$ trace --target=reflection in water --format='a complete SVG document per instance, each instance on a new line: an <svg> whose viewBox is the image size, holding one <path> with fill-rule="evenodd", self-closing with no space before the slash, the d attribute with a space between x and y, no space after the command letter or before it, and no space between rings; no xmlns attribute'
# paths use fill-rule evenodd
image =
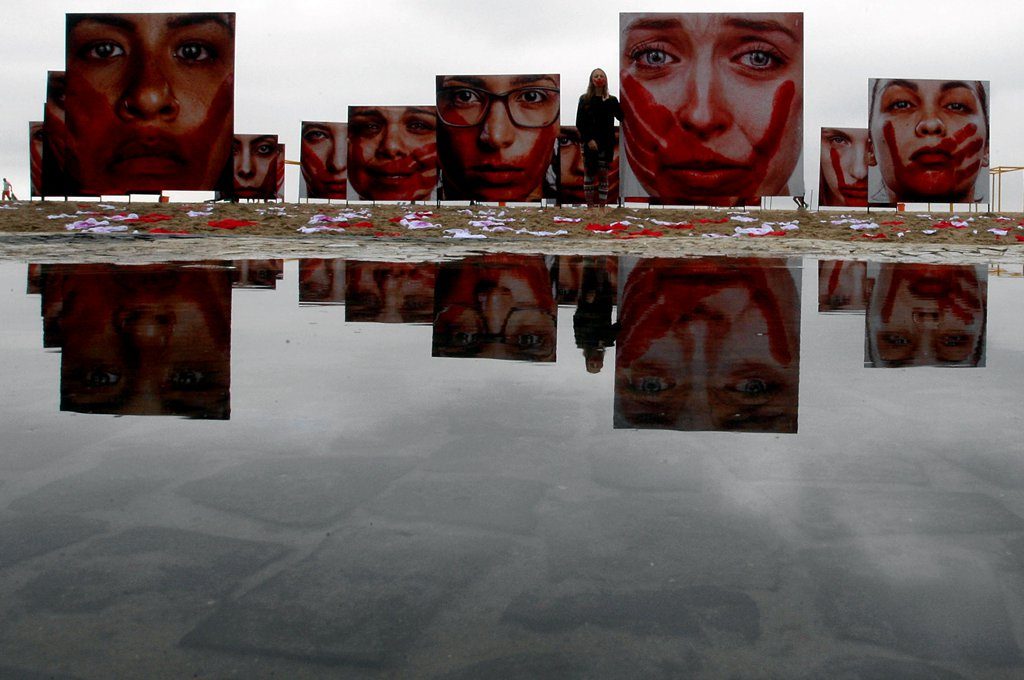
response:
<svg viewBox="0 0 1024 680"><path fill-rule="evenodd" d="M351 260L346 263L345 282L346 321L357 322L400 323L431 323L433 316L435 282L437 273L437 265L433 263L400 263L368 262Z"/></svg>
<svg viewBox="0 0 1024 680"><path fill-rule="evenodd" d="M284 261L280 259L249 259L232 261L232 287L245 288L275 289L277 280L282 279L284 272Z"/></svg>
<svg viewBox="0 0 1024 680"><path fill-rule="evenodd" d="M616 256L588 256L580 258L578 286L574 296L577 301L577 308L573 318L573 324L576 346L582 350L586 368L589 373L599 373L603 366L606 348L614 345L617 328L612 321L613 308L616 303L617 289L617 272L618 262ZM559 272L561 281L561 261Z"/></svg>
<svg viewBox="0 0 1024 680"><path fill-rule="evenodd" d="M231 272L227 267L164 265L125 266L103 264L49 265L42 276L45 340L61 347L61 410L94 413L145 415L181 415L194 418L221 419L229 418L230 370Z"/></svg>
<svg viewBox="0 0 1024 680"><path fill-rule="evenodd" d="M474 357L539 362L554 362L556 350L556 307L553 289L554 278L545 256L501 254L468 258L456 263L439 265L435 292L435 314L433 326L433 357Z"/></svg>
<svg viewBox="0 0 1024 680"><path fill-rule="evenodd" d="M990 371L870 370L863 366L863 332L856 319L816 314L816 269L800 278L809 307L796 336L795 271L776 260L643 260L621 257L621 293L608 314L614 280L606 262L581 260L577 306L561 308L563 340L592 310L595 326L623 322L603 375L587 375L575 349L553 365L428 358L434 327L347 323L339 310L296 305L297 262L289 261L276 291L231 293L232 419L211 421L54 413L59 354L38 348L38 300L24 296L23 266L0 262L4 393L0 469L1 677L163 678L204 677L511 679L518 678L1020 678L1024 665L1017 593L1024 575L1024 473L1016 398L1024 357L1021 309L1024 280L987 276L991 288ZM28 272L69 358L117 344L121 356L143 356L161 337L155 317L196 316L216 299L203 324L226 331L230 270L191 266L164 276L157 267L44 266ZM739 357L795 380L798 357L805 401L797 435L625 430L611 410L632 398L615 378L637 370L653 402L662 380L691 384L689 410L711 422L717 404L769 393L763 376L716 402L708 383ZM905 284L920 297L960 286L945 306L966 308L981 272L955 267ZM93 382L130 374L105 356ZM187 356L202 356L205 331L193 331ZM796 426L795 389L779 407ZM884 301L882 267L874 266L874 292ZM451 290L460 263L445 264ZM667 422L678 406L659 404ZM658 372L664 355L677 362Z"/></svg>
<svg viewBox="0 0 1024 680"><path fill-rule="evenodd" d="M984 366L985 333L987 301L987 271L983 265L929 265L898 263L873 264L869 273L869 295L866 318L865 365L872 367L937 366Z"/></svg>
<svg viewBox="0 0 1024 680"><path fill-rule="evenodd" d="M307 258L299 261L299 302L303 304L317 304L322 305L341 304L345 302L345 260L338 258L331 259Z"/></svg>
<svg viewBox="0 0 1024 680"><path fill-rule="evenodd" d="M823 260L818 262L818 309L819 313L836 312L863 312L867 305L867 294L866 279L867 263L863 261L833 260Z"/></svg>
<svg viewBox="0 0 1024 680"><path fill-rule="evenodd" d="M615 426L686 430L735 430L759 432L796 432L799 365L799 265L780 260L707 258L690 260L641 259L626 276L620 310L620 324L615 383Z"/></svg>

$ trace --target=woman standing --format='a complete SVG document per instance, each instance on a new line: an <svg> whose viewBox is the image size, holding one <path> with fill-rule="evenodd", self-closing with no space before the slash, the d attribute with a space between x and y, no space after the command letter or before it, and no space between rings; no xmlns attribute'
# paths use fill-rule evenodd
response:
<svg viewBox="0 0 1024 680"><path fill-rule="evenodd" d="M576 119L576 125L579 133L584 156L584 195L588 205L606 205L609 183L608 174L612 161L616 143L615 128L615 119L622 120L622 110L617 99L609 94L607 77L603 69L596 69L591 73L586 93L580 96Z"/></svg>

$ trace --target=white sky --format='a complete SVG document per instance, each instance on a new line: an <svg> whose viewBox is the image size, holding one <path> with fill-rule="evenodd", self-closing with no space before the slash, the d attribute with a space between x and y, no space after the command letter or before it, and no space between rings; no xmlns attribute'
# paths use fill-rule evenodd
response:
<svg viewBox="0 0 1024 680"><path fill-rule="evenodd" d="M288 159L297 159L301 120L346 120L348 105L431 104L436 73L560 73L563 93L562 124L573 124L576 100L594 67L605 68L617 95L618 16L619 12L798 11L805 12L805 180L808 191L817 188L818 131L821 126L866 127L868 77L974 79L991 81L992 165L1024 165L1024 138L1015 128L1024 109L1024 73L1020 68L1019 34L1024 24L1024 6L1002 0L820 0L669 1L653 0L330 0L121 0L110 2L70 0L5 0L0 25L0 86L0 173L12 180L20 197L28 194L28 121L42 119L46 70L63 70L65 12L232 11L237 13L235 130L240 133L277 133L287 146ZM1022 172L1003 179L1003 209L1021 211ZM297 193L297 171L290 169L286 197L293 201Z"/></svg>

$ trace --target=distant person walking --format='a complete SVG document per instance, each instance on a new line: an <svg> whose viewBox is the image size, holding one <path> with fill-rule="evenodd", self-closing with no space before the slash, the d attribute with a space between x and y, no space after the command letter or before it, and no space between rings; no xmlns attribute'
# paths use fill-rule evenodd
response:
<svg viewBox="0 0 1024 680"><path fill-rule="evenodd" d="M2 200L10 200L14 201L18 200L13 191L13 186L5 176L3 179L3 187Z"/></svg>
<svg viewBox="0 0 1024 680"><path fill-rule="evenodd" d="M622 120L622 110L618 100L609 94L607 76L602 69L595 69L591 73L587 90L579 99L576 121L584 157L584 197L588 205L606 205L609 186L608 172L612 162L616 143L615 130L615 119Z"/></svg>

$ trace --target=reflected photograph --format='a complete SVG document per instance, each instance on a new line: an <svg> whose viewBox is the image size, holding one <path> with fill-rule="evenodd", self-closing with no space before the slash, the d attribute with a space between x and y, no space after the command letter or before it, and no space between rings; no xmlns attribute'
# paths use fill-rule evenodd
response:
<svg viewBox="0 0 1024 680"><path fill-rule="evenodd" d="M987 316L987 268L983 265L931 265L904 263L870 263L868 271L868 297L865 338L865 367L892 368L914 366L981 367L985 366L985 336Z"/></svg>
<svg viewBox="0 0 1024 680"><path fill-rule="evenodd" d="M435 283L437 275L437 264L428 262L414 263L391 263L347 260L345 271L346 282L345 289L345 319L349 322L401 323L431 324L433 318Z"/></svg>
<svg viewBox="0 0 1024 680"><path fill-rule="evenodd" d="M863 313L867 306L867 262L851 260L820 260L818 264L818 313Z"/></svg>
<svg viewBox="0 0 1024 680"><path fill-rule="evenodd" d="M797 429L800 345L800 265L784 259L739 258L663 259L620 258L620 277L624 277L616 355L614 415L614 428L795 433Z"/></svg>
<svg viewBox="0 0 1024 680"><path fill-rule="evenodd" d="M60 383L60 411L125 415L173 415L196 419L229 419L230 408L231 273L228 267L212 265L137 265L84 264L55 266L45 272L43 309L51 309L59 335L61 350Z"/></svg>
<svg viewBox="0 0 1024 680"><path fill-rule="evenodd" d="M300 304L309 305L340 305L345 303L345 277L346 261L342 258L304 258L299 260L298 285L298 296Z"/></svg>
<svg viewBox="0 0 1024 680"><path fill-rule="evenodd" d="M432 357L484 358L536 362L554 362L556 357L557 308L554 295L557 260L540 255L495 254L468 258L456 262L439 264L435 290Z"/></svg>

